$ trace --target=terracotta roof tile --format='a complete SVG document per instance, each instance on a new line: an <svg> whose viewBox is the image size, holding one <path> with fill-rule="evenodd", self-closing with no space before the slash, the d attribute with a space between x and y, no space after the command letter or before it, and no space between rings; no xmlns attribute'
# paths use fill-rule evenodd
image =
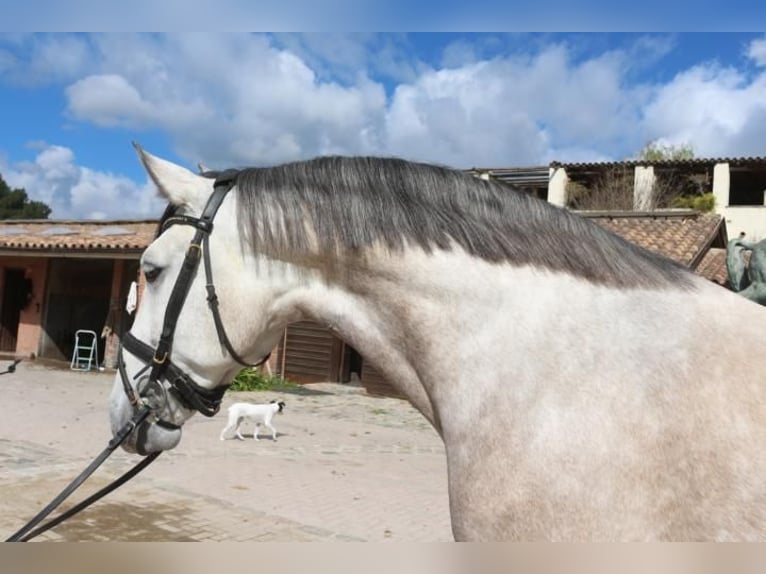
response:
<svg viewBox="0 0 766 574"><path fill-rule="evenodd" d="M0 224L0 249L7 250L45 251L109 252L120 251L140 252L150 244L155 234L158 222L154 220L128 221L100 221L2 220Z"/></svg>
<svg viewBox="0 0 766 574"><path fill-rule="evenodd" d="M591 219L603 227L640 246L668 257L686 266L693 268L699 265L698 273L721 284L726 283L725 250L708 249L713 243L723 224L722 217L714 214L702 214L691 211L672 211L668 212L578 212L583 216ZM0 250L16 250L48 252L74 251L87 253L125 251L139 253L153 241L158 221L154 220L128 221L91 221L5 220L0 222Z"/></svg>
<svg viewBox="0 0 766 574"><path fill-rule="evenodd" d="M700 275L725 287L730 288L726 266L726 248L710 248L695 271Z"/></svg>
<svg viewBox="0 0 766 574"><path fill-rule="evenodd" d="M705 214L688 210L669 210L654 212L578 212L583 216L589 218L606 229L615 233L627 240L649 250L663 255L693 269L697 267L708 249L722 232L723 218L716 214Z"/></svg>

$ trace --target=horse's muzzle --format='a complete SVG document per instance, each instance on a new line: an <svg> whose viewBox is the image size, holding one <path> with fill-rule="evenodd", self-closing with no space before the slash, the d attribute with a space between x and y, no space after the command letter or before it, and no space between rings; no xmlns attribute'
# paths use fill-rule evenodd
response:
<svg viewBox="0 0 766 574"><path fill-rule="evenodd" d="M146 455L161 451L169 450L177 446L181 439L182 432L180 427L168 427L159 422L151 422L143 421L134 432L136 439L134 444L136 452L142 455Z"/></svg>
<svg viewBox="0 0 766 574"><path fill-rule="evenodd" d="M182 432L181 427L170 427L160 422L148 420L144 420L132 431L128 437L122 444L122 448L128 452L146 455L157 452L171 449L177 446L181 440ZM113 434L117 433L124 423L121 418L113 416L111 424Z"/></svg>

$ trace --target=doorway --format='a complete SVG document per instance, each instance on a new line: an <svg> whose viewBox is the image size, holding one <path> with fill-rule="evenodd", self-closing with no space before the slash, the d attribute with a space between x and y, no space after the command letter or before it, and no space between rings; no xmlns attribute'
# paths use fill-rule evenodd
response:
<svg viewBox="0 0 766 574"><path fill-rule="evenodd" d="M43 333L40 356L47 358L67 361L71 360L74 347L75 332L80 329L91 330L97 334L99 359L103 361L105 341L101 336L102 331L109 309L113 264L113 260L89 259L56 259L51 261L49 268L45 318L43 324Z"/></svg>
<svg viewBox="0 0 766 574"><path fill-rule="evenodd" d="M0 352L15 352L17 343L18 330L21 310L26 306L29 290L28 285L29 281L25 277L24 269L6 268L3 277L2 299L0 303Z"/></svg>
<svg viewBox="0 0 766 574"><path fill-rule="evenodd" d="M362 373L363 358L354 348L349 345L344 343L343 366L341 374L341 382L345 383L352 382L358 383L361 379Z"/></svg>

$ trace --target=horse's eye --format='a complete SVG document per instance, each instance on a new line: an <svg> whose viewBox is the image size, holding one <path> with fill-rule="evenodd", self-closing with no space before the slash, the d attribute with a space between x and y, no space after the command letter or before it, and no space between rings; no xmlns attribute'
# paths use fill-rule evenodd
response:
<svg viewBox="0 0 766 574"><path fill-rule="evenodd" d="M144 275L147 283L151 283L157 279L160 274L162 270L160 267L150 267L145 269L144 270Z"/></svg>

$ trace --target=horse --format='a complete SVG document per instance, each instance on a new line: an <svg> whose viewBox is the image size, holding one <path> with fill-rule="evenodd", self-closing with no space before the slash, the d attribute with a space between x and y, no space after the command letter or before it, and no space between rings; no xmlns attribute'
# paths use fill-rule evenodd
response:
<svg viewBox="0 0 766 574"><path fill-rule="evenodd" d="M146 285L132 329L126 334L110 402L112 429L119 429L141 403L151 405L152 415L133 430L123 448L145 454L174 448L181 439L183 422L198 411L211 416L241 363L259 363L274 348L288 323L308 319L321 323L361 353L434 426L445 446L452 531L456 541L753 541L766 539L766 354L762 353L766 310L663 257L633 245L584 218L498 182L482 180L458 170L395 158L331 156L267 167L199 174L137 148L140 161L168 204L158 235L140 258ZM204 256L206 277L193 264Z"/></svg>

